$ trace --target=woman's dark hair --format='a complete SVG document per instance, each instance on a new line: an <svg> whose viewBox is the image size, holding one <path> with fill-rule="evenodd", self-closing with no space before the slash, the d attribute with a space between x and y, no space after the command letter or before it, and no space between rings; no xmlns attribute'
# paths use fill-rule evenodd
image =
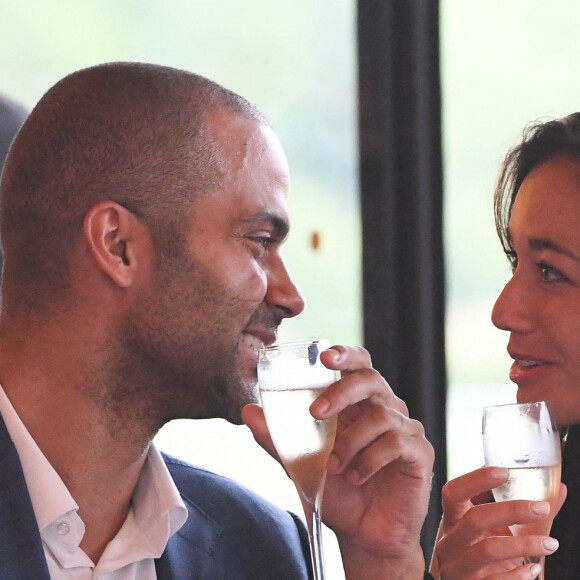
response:
<svg viewBox="0 0 580 580"><path fill-rule="evenodd" d="M537 121L531 124L524 129L522 141L508 152L501 169L494 196L494 208L496 229L505 252L510 256L512 248L508 227L515 200L522 182L535 167L551 158L560 155L567 155L580 158L580 112L571 114L562 118L545 122Z"/></svg>

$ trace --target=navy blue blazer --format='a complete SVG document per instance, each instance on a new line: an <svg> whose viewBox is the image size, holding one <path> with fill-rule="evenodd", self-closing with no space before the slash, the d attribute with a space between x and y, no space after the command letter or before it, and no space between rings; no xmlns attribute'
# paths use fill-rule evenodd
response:
<svg viewBox="0 0 580 580"><path fill-rule="evenodd" d="M164 553L156 562L158 580L305 580L311 578L310 561L307 534L301 521L295 516L278 508L237 483L168 456L163 456L181 494L189 513L186 523L169 541ZM0 416L0 580L50 580L38 528L17 452Z"/></svg>

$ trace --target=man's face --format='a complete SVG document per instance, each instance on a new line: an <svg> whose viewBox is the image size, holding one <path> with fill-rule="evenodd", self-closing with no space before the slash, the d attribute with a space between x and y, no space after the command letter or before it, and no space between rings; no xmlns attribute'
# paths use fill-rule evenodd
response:
<svg viewBox="0 0 580 580"><path fill-rule="evenodd" d="M223 114L212 118L213 135L224 156L224 179L219 187L199 194L188 211L190 228L185 233L184 250L177 255L156 255L151 285L131 316L131 345L152 373L159 376L161 393L167 419L179 417L223 417L238 423L241 407L255 398L257 349L276 340L276 330L282 319L300 314L304 307L303 298L291 280L281 257L280 250L289 229L287 202L289 175L286 158L274 132L266 126L240 116Z"/></svg>

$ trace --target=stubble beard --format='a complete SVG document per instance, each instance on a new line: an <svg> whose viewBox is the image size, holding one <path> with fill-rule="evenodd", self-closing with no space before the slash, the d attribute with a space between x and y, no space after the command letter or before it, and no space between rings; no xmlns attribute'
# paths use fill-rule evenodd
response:
<svg viewBox="0 0 580 580"><path fill-rule="evenodd" d="M244 302L228 288L224 287L205 266L189 256L177 253L157 262L157 283L127 315L123 327L120 349L121 357L117 361L119 385L125 384L128 388L120 387L117 392L126 406L140 408L140 415L147 418L156 430L172 419L222 418L234 424L241 424L241 410L245 404L258 402L256 380L252 377L254 369L243 369L239 351L244 329L250 323L275 329L280 323L281 317L263 304L256 306ZM246 322L239 314L244 309L247 314Z"/></svg>
<svg viewBox="0 0 580 580"><path fill-rule="evenodd" d="M241 423L241 409L245 404L256 401L255 381L248 380L241 368L239 345L241 338L229 330L229 320L240 307L237 298L215 304L207 296L199 303L172 311L171 306L172 296L150 303L127 316L122 335L122 344L118 350L123 356L117 363L116 382L116 396L125 407L133 407L143 417L150 417L150 422L157 429L170 420L177 419L223 418L235 424ZM213 320L211 316L200 316L198 325L193 320L184 322L182 312L194 311L225 312L223 320Z"/></svg>
<svg viewBox="0 0 580 580"><path fill-rule="evenodd" d="M201 349L197 353L195 347L183 349L182 353L159 350L159 342L151 343L141 337L130 338L126 344L129 357L120 365L118 377L130 375L131 379L124 382L130 388L123 388L117 380L116 397L119 403L124 400L123 407L132 406L143 417L149 417L155 429L174 419L189 419L222 418L237 424L241 422L241 408L249 402L255 402L254 390L244 379L239 369L239 357L236 349L229 353L219 349Z"/></svg>

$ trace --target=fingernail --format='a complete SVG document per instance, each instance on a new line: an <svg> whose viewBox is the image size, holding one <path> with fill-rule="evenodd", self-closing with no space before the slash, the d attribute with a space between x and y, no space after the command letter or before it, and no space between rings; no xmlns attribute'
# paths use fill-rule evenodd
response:
<svg viewBox="0 0 580 580"><path fill-rule="evenodd" d="M342 353L336 349L330 348L325 352L329 352L333 354L332 355L334 362L338 362L342 356Z"/></svg>
<svg viewBox="0 0 580 580"><path fill-rule="evenodd" d="M316 399L315 403L315 407L318 414L326 414L330 407L330 403L328 399L322 395Z"/></svg>
<svg viewBox="0 0 580 580"><path fill-rule="evenodd" d="M544 538L542 541L543 547L547 550L551 551L555 551L559 546L559 542L554 538L548 537L549 538Z"/></svg>
<svg viewBox="0 0 580 580"><path fill-rule="evenodd" d="M530 571L533 575L534 578L538 577L542 572L542 568L540 564L535 564L531 567Z"/></svg>
<svg viewBox="0 0 580 580"><path fill-rule="evenodd" d="M504 480L508 478L509 472L507 468L496 467L491 471L490 475L494 478L500 480Z"/></svg>
<svg viewBox="0 0 580 580"><path fill-rule="evenodd" d="M530 507L531 507L532 512L538 515L548 515L550 512L550 506L548 502L542 502L544 501L540 502L533 502Z"/></svg>

